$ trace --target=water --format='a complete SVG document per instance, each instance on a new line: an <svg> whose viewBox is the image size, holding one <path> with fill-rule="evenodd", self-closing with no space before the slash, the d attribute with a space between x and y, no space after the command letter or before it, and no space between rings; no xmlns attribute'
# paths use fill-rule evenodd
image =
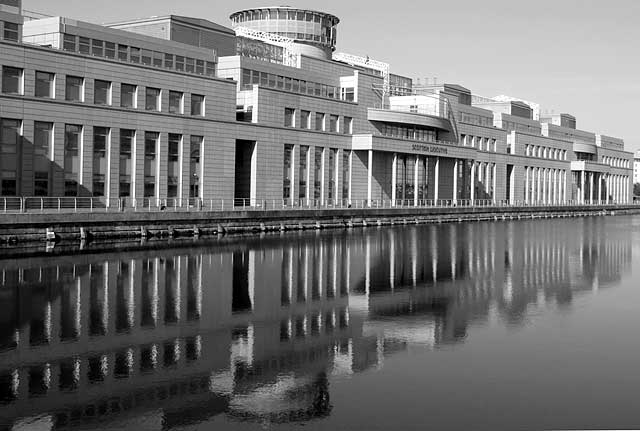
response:
<svg viewBox="0 0 640 431"><path fill-rule="evenodd" d="M228 429L370 429L541 429L630 428L639 426L640 290L634 268L640 268L640 217L622 217L373 228L348 232L308 232L120 252L46 256L0 261L0 429L114 429L161 430Z"/></svg>

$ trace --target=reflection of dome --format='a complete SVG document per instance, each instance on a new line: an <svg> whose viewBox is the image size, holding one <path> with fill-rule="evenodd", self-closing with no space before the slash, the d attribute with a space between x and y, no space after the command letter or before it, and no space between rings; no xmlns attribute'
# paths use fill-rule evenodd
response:
<svg viewBox="0 0 640 431"><path fill-rule="evenodd" d="M329 385L326 373L322 373L314 379L306 378L297 378L292 375L283 376L279 378L277 382L271 385L265 385L245 395L235 395L230 402L228 414L237 419L249 421L266 421L278 423L305 421L328 416L332 410L329 399Z"/></svg>
<svg viewBox="0 0 640 431"><path fill-rule="evenodd" d="M296 50L301 54L321 58L330 59L336 45L336 27L340 20L336 16L323 12L282 6L277 7L271 7L248 9L233 13L230 17L233 27L243 27L258 31L279 35L294 40Z"/></svg>

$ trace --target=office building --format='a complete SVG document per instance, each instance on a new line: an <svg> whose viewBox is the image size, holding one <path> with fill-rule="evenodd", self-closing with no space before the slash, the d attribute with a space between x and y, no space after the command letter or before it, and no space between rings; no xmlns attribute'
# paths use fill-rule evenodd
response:
<svg viewBox="0 0 640 431"><path fill-rule="evenodd" d="M389 205L420 206L437 202L558 204L563 203L630 202L633 154L625 151L623 140L577 129L578 120L568 114L547 114L536 104L505 96L489 98L476 95L464 86L417 80L392 73L389 65L374 59L336 52L338 17L326 13L288 7L247 9L230 15L233 29L201 19L172 15L99 26L59 16L23 20L20 1L5 0L0 7L3 28L0 55L2 66L0 196L91 197L109 207L126 201L136 205L192 205L196 201L217 202L221 205L258 205L265 200L281 202L283 206Z"/></svg>

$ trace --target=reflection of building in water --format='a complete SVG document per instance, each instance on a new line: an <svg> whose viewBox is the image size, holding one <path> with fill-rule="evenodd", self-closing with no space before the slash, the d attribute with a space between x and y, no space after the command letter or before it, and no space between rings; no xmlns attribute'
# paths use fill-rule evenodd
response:
<svg viewBox="0 0 640 431"><path fill-rule="evenodd" d="M132 252L124 258L119 254L43 258L0 262L0 387L0 424L9 427L32 419L60 426L78 426L100 422L102 427L126 427L139 420L162 425L197 423L222 412L235 419L274 422L300 421L327 416L331 411L329 379L334 375L347 375L384 365L384 357L417 346L431 347L465 340L470 326L496 315L509 324L521 324L529 309L545 302L569 303L576 293L614 284L631 262L631 239L610 230L600 219L564 222L454 224L367 230L363 233L300 233L289 236L246 240L241 244L228 243L211 248Z"/></svg>

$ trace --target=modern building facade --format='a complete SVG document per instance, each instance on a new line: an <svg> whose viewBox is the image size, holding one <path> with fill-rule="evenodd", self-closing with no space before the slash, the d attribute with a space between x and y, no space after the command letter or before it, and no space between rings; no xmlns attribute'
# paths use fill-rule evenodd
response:
<svg viewBox="0 0 640 431"><path fill-rule="evenodd" d="M635 154L634 159L634 174L633 176L634 180L634 184L636 184L640 183L640 151L639 151Z"/></svg>
<svg viewBox="0 0 640 431"><path fill-rule="evenodd" d="M0 46L2 70L1 105L0 196L95 197L108 206L128 200L137 205L189 205L198 200L258 205L265 200L279 201L286 206L315 205L431 205L438 201L460 204L481 202L543 204L613 202L630 202L633 154L625 151L623 140L576 129L576 119L569 114L541 114L538 106L512 98L484 98L459 85L420 83L390 72L388 65L369 58L335 52L338 18L321 12L284 7L245 10L231 15L234 30L205 20L172 15L100 26L57 16L23 22L19 1L3 1L0 8L4 31Z"/></svg>

